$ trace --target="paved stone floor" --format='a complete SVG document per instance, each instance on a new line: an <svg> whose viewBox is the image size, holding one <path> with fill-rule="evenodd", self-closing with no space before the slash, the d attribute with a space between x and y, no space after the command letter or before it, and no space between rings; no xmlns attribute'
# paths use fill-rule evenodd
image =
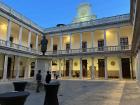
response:
<svg viewBox="0 0 140 105"><path fill-rule="evenodd" d="M140 105L140 89L136 82L137 81L117 81L113 80L103 81L89 81L71 80L63 81L61 81L61 86L59 89L59 91L58 96L60 105ZM45 95L43 90L39 93L35 93L35 89L34 86L28 86L28 89L25 90L30 92L30 96L27 99L25 105L43 105L44 98L44 94ZM10 84L6 84L2 83L0 87L0 93L13 90L13 86Z"/></svg>

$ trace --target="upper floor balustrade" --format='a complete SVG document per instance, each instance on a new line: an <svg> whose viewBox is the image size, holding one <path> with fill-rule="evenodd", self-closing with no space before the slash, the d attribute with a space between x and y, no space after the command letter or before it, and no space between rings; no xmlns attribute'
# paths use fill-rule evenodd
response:
<svg viewBox="0 0 140 105"><path fill-rule="evenodd" d="M71 54L83 54L94 53L98 53L113 52L117 52L130 51L131 49L131 45L125 45L123 46L111 46L99 47L89 48L75 49L61 50L48 51L47 50L46 55L56 55Z"/></svg>
<svg viewBox="0 0 140 105"><path fill-rule="evenodd" d="M45 55L56 55L71 54L75 54L84 53L82 54L86 53L84 54L93 53L98 53L111 52L115 52L130 51L131 49L131 45L127 45L123 46L122 45L120 46L110 46L100 47L88 48L74 49L58 50L51 51L47 51ZM3 47L3 49L6 48L10 48L14 50L27 52L28 53L39 55L43 54L38 50L33 49L28 47L22 46L17 44L2 40L0 40L0 47Z"/></svg>
<svg viewBox="0 0 140 105"><path fill-rule="evenodd" d="M27 47L17 44L13 43L3 40L0 39L0 47L6 48L10 48L14 50L15 50L19 51L17 50L22 51L33 54L37 54L41 53L37 50Z"/></svg>

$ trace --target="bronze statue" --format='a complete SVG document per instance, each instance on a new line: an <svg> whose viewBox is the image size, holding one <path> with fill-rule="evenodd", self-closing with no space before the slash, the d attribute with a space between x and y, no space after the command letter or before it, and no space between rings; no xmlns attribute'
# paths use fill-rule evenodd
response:
<svg viewBox="0 0 140 105"><path fill-rule="evenodd" d="M41 51L43 54L44 56L47 49L48 40L47 40L45 36L43 36L41 42Z"/></svg>

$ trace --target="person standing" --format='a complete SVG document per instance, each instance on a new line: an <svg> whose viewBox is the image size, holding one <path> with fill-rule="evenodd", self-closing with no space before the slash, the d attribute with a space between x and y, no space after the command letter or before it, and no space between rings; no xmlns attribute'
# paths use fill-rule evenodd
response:
<svg viewBox="0 0 140 105"><path fill-rule="evenodd" d="M36 75L37 86L36 91L37 93L40 92L39 88L40 88L42 76L41 74L41 70L38 70L38 73Z"/></svg>
<svg viewBox="0 0 140 105"><path fill-rule="evenodd" d="M47 84L50 83L51 79L51 75L49 71L47 71L46 79L45 80Z"/></svg>

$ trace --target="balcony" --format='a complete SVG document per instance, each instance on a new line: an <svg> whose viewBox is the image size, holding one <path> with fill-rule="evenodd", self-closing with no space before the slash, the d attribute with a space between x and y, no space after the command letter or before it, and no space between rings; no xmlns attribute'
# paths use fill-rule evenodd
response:
<svg viewBox="0 0 140 105"><path fill-rule="evenodd" d="M75 49L63 50L51 51L47 51L45 55L50 55L54 56L61 55L72 55L76 54L74 55L79 54L88 54L99 53L103 54L101 53L109 53L122 52L131 51L131 45L127 45L123 46L113 46L99 47L89 48Z"/></svg>
<svg viewBox="0 0 140 105"><path fill-rule="evenodd" d="M122 52L131 51L131 45L126 45L124 46L113 46L99 47L89 48L75 49L59 50L51 51L47 51L45 55L48 56L48 55L51 56L51 55L54 56L65 55L69 55L84 54L93 54L98 53L98 54L102 53L100 54L105 53L109 53ZM11 51L15 50L17 53L18 51L23 53L25 52L26 53L38 55L42 55L42 53L38 50L33 49L23 46L13 43L8 42L3 40L0 40L0 45L1 49L9 50L13 50Z"/></svg>
<svg viewBox="0 0 140 105"><path fill-rule="evenodd" d="M3 40L0 39L0 47L4 49L10 49L8 50L12 49L10 50L16 50L16 52L20 51L18 52L22 51L22 53L26 52L25 53L35 54L39 54L39 51L34 49L29 48L24 46L22 46L18 44L13 43Z"/></svg>

